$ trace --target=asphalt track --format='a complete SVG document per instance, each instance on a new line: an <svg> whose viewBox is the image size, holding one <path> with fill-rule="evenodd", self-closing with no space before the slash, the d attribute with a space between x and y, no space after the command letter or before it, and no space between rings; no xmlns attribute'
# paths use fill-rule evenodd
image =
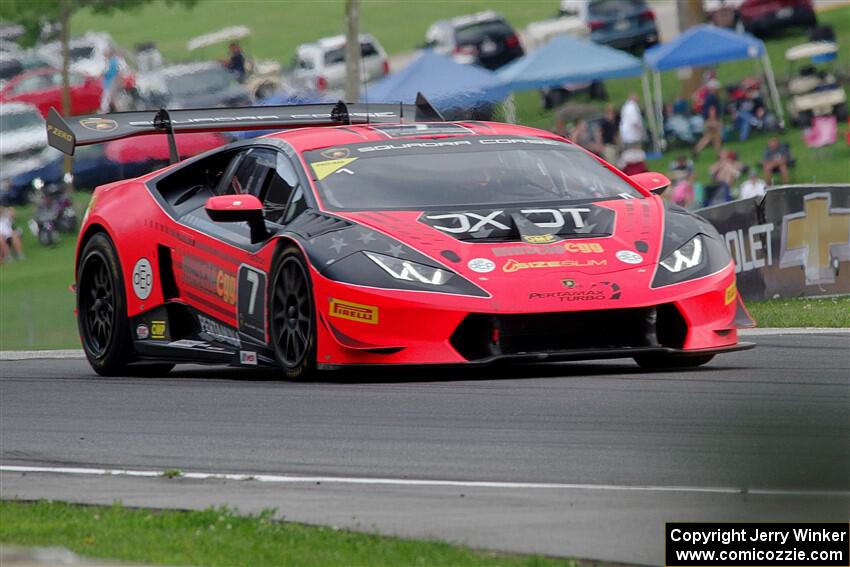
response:
<svg viewBox="0 0 850 567"><path fill-rule="evenodd" d="M646 564L662 564L663 521L847 520L850 516L850 333L839 332L813 335L756 335L757 349L718 357L702 370L647 374L629 361L560 364L499 368L347 372L323 376L324 381L304 384L272 381L261 372L185 366L164 378L96 378L83 360L25 360L0 362L0 494L4 498L50 498L99 503L189 508L228 504L249 512L275 506L286 519L417 537L440 538L484 548ZM244 480L113 476L8 471L12 467L94 467L150 471L175 468L185 471L285 476Z"/></svg>

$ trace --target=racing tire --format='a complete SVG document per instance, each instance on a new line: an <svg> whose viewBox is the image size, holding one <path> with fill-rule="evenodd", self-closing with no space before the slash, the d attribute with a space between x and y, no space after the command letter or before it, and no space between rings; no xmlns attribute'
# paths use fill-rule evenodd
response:
<svg viewBox="0 0 850 567"><path fill-rule="evenodd" d="M141 370L146 367L129 368L125 365L133 359L133 353L129 324L126 314L126 302L123 279L117 254L109 237L101 232L91 237L83 249L77 272L77 322L84 352L93 370L101 376L112 376Z"/></svg>
<svg viewBox="0 0 850 567"><path fill-rule="evenodd" d="M276 358L288 380L305 380L314 375L316 367L316 314L309 269L299 249L294 246L288 246L282 250L275 262L269 293L270 334Z"/></svg>
<svg viewBox="0 0 850 567"><path fill-rule="evenodd" d="M711 354L706 355L686 356L652 355L645 355L633 357L635 361L641 368L650 369L676 369L693 368L704 365L713 359L715 355Z"/></svg>

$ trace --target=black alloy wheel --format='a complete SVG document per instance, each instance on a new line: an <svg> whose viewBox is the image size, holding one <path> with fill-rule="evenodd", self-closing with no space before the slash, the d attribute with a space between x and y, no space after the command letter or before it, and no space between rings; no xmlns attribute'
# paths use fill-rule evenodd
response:
<svg viewBox="0 0 850 567"><path fill-rule="evenodd" d="M315 369L315 319L311 284L306 265L299 251L295 248L288 248L279 256L270 292L271 334L276 357L286 373L286 377L292 379L306 378Z"/></svg>
<svg viewBox="0 0 850 567"><path fill-rule="evenodd" d="M96 357L102 356L107 349L115 327L116 301L114 287L105 259L99 254L93 254L87 260L83 268L79 285L81 295L79 299L80 305L79 316L83 331L82 335L87 351Z"/></svg>

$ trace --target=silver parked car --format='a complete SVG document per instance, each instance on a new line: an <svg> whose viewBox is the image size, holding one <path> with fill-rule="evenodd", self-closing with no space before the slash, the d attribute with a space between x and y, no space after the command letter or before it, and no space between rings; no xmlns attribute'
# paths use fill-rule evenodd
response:
<svg viewBox="0 0 850 567"><path fill-rule="evenodd" d="M309 91L317 91L323 94L335 96L344 89L346 76L345 55L345 36L339 35L300 45L296 48L296 55L290 67L287 78L290 86L295 89ZM389 73L389 64L386 52L377 40L370 34L360 34L362 82L367 83L381 78Z"/></svg>

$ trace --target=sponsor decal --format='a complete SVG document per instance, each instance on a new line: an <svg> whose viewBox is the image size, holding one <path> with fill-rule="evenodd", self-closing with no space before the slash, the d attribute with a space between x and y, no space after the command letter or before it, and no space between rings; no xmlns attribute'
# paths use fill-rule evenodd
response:
<svg viewBox="0 0 850 567"><path fill-rule="evenodd" d="M511 231L511 211L499 210L494 210L487 212L467 212L423 215L426 224L440 231L455 234L476 233L487 230L494 230ZM592 209L585 207L580 208L536 209L522 209L517 212L537 228L555 229L552 234L536 235L522 235L530 243L547 243L556 240L554 234L564 228L575 229L583 229L587 224L586 219Z"/></svg>
<svg viewBox="0 0 850 567"><path fill-rule="evenodd" d="M640 264L643 260L642 256L636 252L628 250L621 250L616 253L616 258L622 262L628 264Z"/></svg>
<svg viewBox="0 0 850 567"><path fill-rule="evenodd" d="M735 261L735 272L739 273L773 265L773 254L769 244L774 227L773 222L759 225L750 226L747 230L739 229L727 232L723 235L728 251Z"/></svg>
<svg viewBox="0 0 850 567"><path fill-rule="evenodd" d="M151 320L150 334L151 338L156 339L165 339L167 331L166 320Z"/></svg>
<svg viewBox="0 0 850 567"><path fill-rule="evenodd" d="M538 261L520 262L510 258L502 267L502 270L507 273L511 273L526 269L544 269L606 266L608 260L589 260L585 261L579 260L558 260Z"/></svg>
<svg viewBox="0 0 850 567"><path fill-rule="evenodd" d="M477 142L483 145L500 144L514 144L537 145L548 145L553 146L562 145L562 142L555 141L536 138L506 138L504 139L481 139Z"/></svg>
<svg viewBox="0 0 850 567"><path fill-rule="evenodd" d="M258 362L257 361L257 353L254 351L245 351L239 350L240 359L240 363L244 365L256 366Z"/></svg>
<svg viewBox="0 0 850 567"><path fill-rule="evenodd" d="M201 332L211 336L216 340L230 344L237 347L241 344L238 336L235 330L214 320L202 315L198 315L198 319Z"/></svg>
<svg viewBox="0 0 850 567"><path fill-rule="evenodd" d="M185 285L219 298L226 303L233 305L236 299L236 280L235 275L209 263L188 255L183 257L182 264L182 275Z"/></svg>
<svg viewBox="0 0 850 567"><path fill-rule="evenodd" d="M365 323L377 324L379 319L379 312L377 307L338 300L336 299L330 299L329 316Z"/></svg>
<svg viewBox="0 0 850 567"><path fill-rule="evenodd" d="M140 258L134 266L132 276L132 284L134 293L139 299L144 300L148 298L152 290L152 268L150 262L145 258Z"/></svg>
<svg viewBox="0 0 850 567"><path fill-rule="evenodd" d="M322 180L334 173L342 169L347 165L358 159L357 157L350 157L346 158L343 158L311 163L311 166L317 179L318 180ZM350 170L346 170L352 173Z"/></svg>
<svg viewBox="0 0 850 567"><path fill-rule="evenodd" d="M136 328L136 335L137 339L141 340L145 340L149 338L150 334L149 330L147 326L143 324L139 324Z"/></svg>
<svg viewBox="0 0 850 567"><path fill-rule="evenodd" d="M334 160L346 158L350 156L350 150L345 147L341 147L337 148L331 148L321 151L320 155L330 160Z"/></svg>
<svg viewBox="0 0 850 567"><path fill-rule="evenodd" d="M545 244L554 242L557 239L555 235L551 234L546 234L544 235L522 235L522 240L530 244Z"/></svg>
<svg viewBox="0 0 850 567"><path fill-rule="evenodd" d="M547 247L535 246L509 246L496 248L492 249L493 254L500 257L511 256L552 255L563 255L569 253L579 253L583 254L598 253L604 253L604 248L601 244L593 242L565 242L559 244Z"/></svg>
<svg viewBox="0 0 850 567"><path fill-rule="evenodd" d="M841 261L850 261L850 208L831 208L831 193L815 193L804 196L804 208L802 212L785 215L783 219L780 252L780 268L799 266L804 269L806 285L831 284L835 282L836 275Z"/></svg>
<svg viewBox="0 0 850 567"><path fill-rule="evenodd" d="M620 286L616 283L612 282L598 282L586 287L576 283L572 280L562 280L562 283L567 282L572 282L572 286L566 286L570 289L547 292L531 292L528 296L530 300L538 300L557 299L561 302L596 301L603 300L618 300L621 296Z"/></svg>
<svg viewBox="0 0 850 567"><path fill-rule="evenodd" d="M80 125L87 129L100 132L109 132L114 130L119 126L115 120L103 118L95 117L93 118L86 118L79 121Z"/></svg>
<svg viewBox="0 0 850 567"><path fill-rule="evenodd" d="M447 147L454 146L471 145L471 141L464 140L460 141L440 141L418 142L414 142L394 144L385 144L374 146L356 148L359 153L366 153L378 151L394 150L416 148L424 148Z"/></svg>
<svg viewBox="0 0 850 567"><path fill-rule="evenodd" d="M47 124L47 129L49 133L62 139L68 142L73 142L73 136L69 133L51 124Z"/></svg>
<svg viewBox="0 0 850 567"><path fill-rule="evenodd" d="M570 289L574 288L576 286L576 282L572 279L564 279L560 281L564 287Z"/></svg>
<svg viewBox="0 0 850 567"><path fill-rule="evenodd" d="M238 270L237 304L238 326L241 332L264 342L266 341L266 284L267 280L266 273L243 263Z"/></svg>
<svg viewBox="0 0 850 567"><path fill-rule="evenodd" d="M495 263L491 260L484 258L476 258L468 261L468 267L473 271L480 273L488 273L493 271L496 267Z"/></svg>
<svg viewBox="0 0 850 567"><path fill-rule="evenodd" d="M731 285L725 290L725 305L728 305L734 301L737 295L737 291L736 282L733 281Z"/></svg>

